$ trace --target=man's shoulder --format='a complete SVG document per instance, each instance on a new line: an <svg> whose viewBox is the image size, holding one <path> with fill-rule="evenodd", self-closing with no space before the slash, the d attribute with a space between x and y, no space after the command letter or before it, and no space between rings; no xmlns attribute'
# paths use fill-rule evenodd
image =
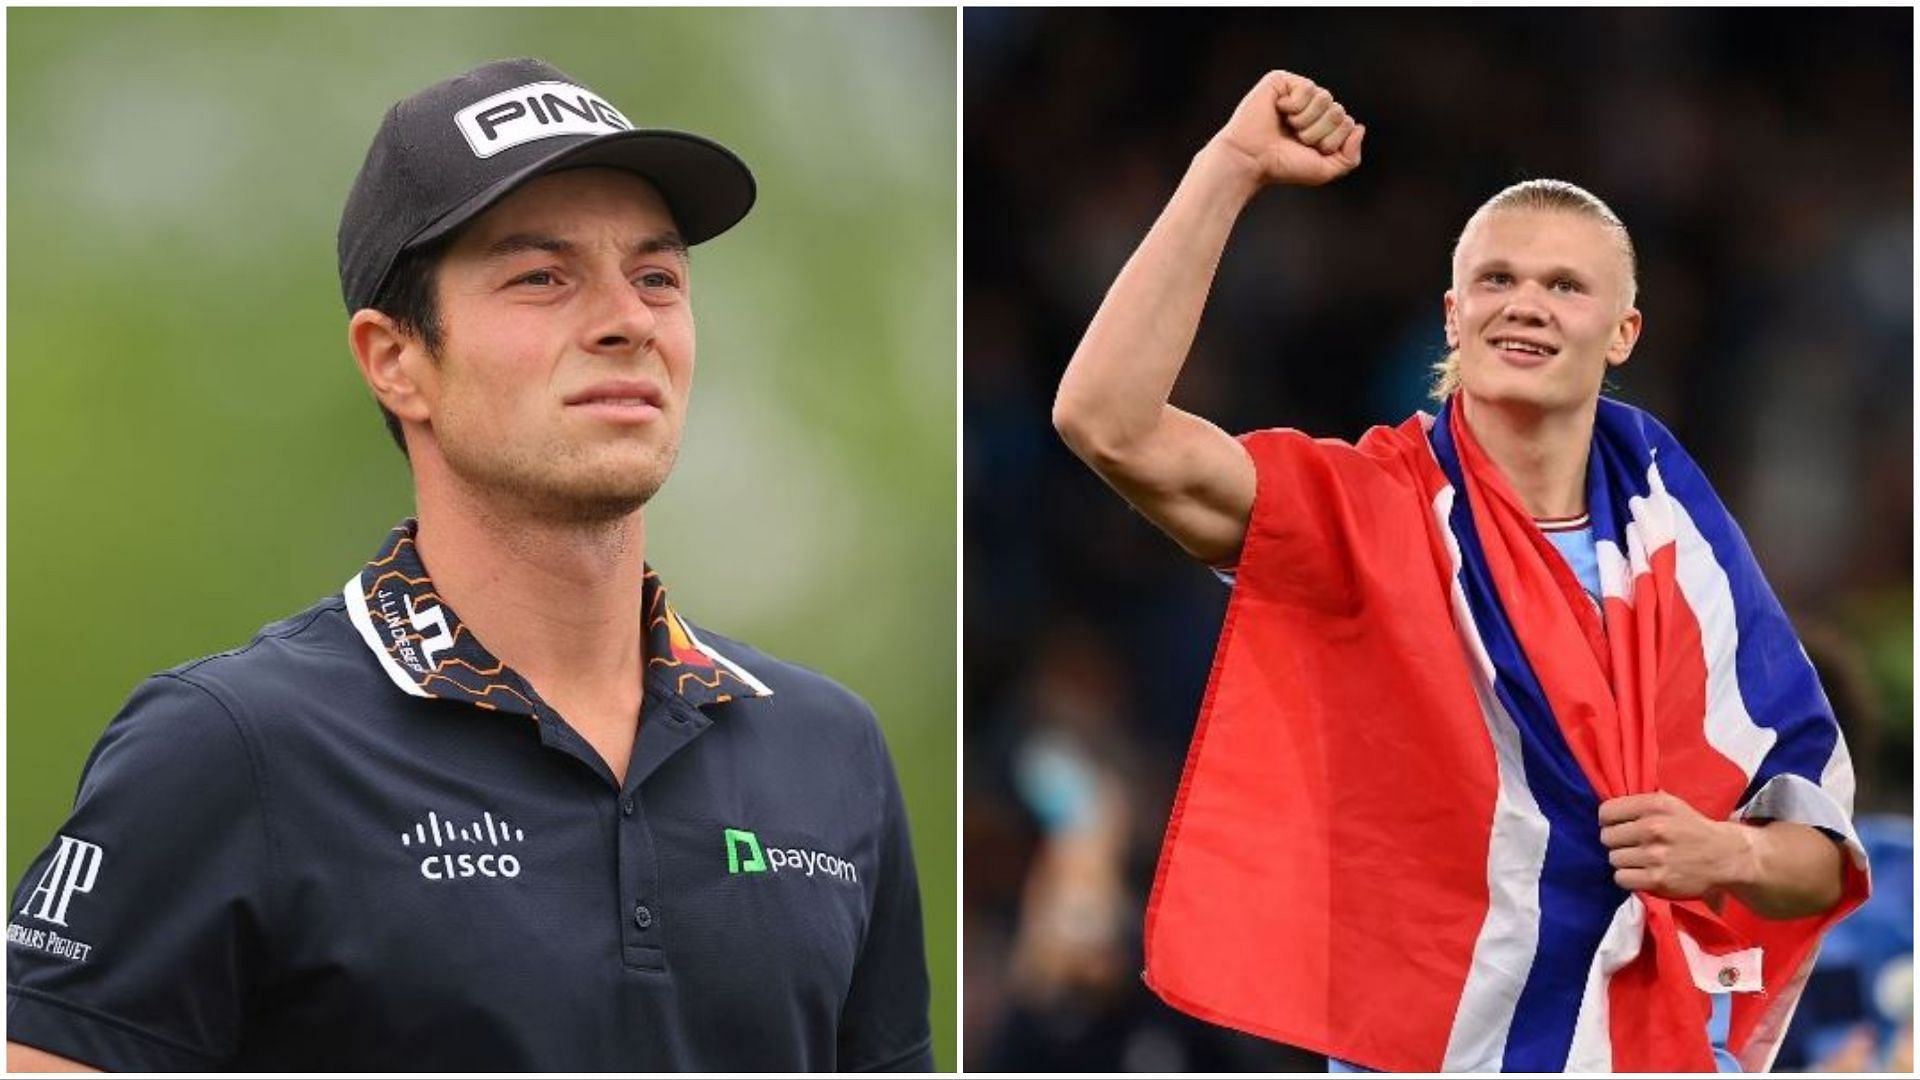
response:
<svg viewBox="0 0 1920 1080"><path fill-rule="evenodd" d="M282 740L264 729L297 728L304 717L353 701L368 661L350 654L352 632L338 597L317 602L299 613L263 626L246 645L179 664L141 679L98 739L82 773L83 793L166 773L201 775L207 797L214 798L215 788L243 794L263 746Z"/></svg>
<svg viewBox="0 0 1920 1080"><path fill-rule="evenodd" d="M693 628L708 653L759 683L766 692L706 710L715 722L706 747L723 753L746 752L735 765L767 788L803 798L824 837L841 826L879 827L899 811L893 756L885 732L873 708L858 693L818 670L775 656L739 640L697 627Z"/></svg>
<svg viewBox="0 0 1920 1080"><path fill-rule="evenodd" d="M788 722L796 720L819 725L846 725L858 731L877 730L877 721L871 707L857 693L825 674L804 665L780 658L752 645L696 624L694 629L708 652L771 692L766 695L767 713Z"/></svg>
<svg viewBox="0 0 1920 1080"><path fill-rule="evenodd" d="M1295 428L1264 428L1238 436L1254 464L1258 481L1249 530L1286 531L1302 521L1330 516L1346 523L1351 517L1345 508L1357 502L1377 507L1395 506L1403 513L1424 514L1434 492L1446 482L1428 439L1434 419L1426 413L1417 413L1395 426L1373 425L1354 441L1334 437L1314 436Z"/></svg>
<svg viewBox="0 0 1920 1080"><path fill-rule="evenodd" d="M1409 463L1431 460L1428 438L1434 419L1431 414L1417 412L1397 424L1376 424L1369 427L1356 439L1315 435L1292 427L1270 427L1245 432L1237 437L1253 458L1257 467L1286 459L1310 460L1337 465L1390 466L1403 471Z"/></svg>
<svg viewBox="0 0 1920 1080"><path fill-rule="evenodd" d="M341 692L373 672L367 661L369 653L349 620L342 596L324 597L303 610L260 627L245 645L182 662L152 677L187 682L221 701L230 711L271 713L275 702Z"/></svg>

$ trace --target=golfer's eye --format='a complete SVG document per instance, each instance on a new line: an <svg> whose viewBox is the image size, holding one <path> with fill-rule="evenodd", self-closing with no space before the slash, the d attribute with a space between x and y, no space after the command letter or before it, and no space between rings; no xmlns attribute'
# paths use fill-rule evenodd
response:
<svg viewBox="0 0 1920 1080"><path fill-rule="evenodd" d="M1504 272L1495 271L1483 274L1480 280L1484 283L1497 286L1503 286L1511 283L1511 276Z"/></svg>
<svg viewBox="0 0 1920 1080"><path fill-rule="evenodd" d="M1553 288L1560 291L1567 292L1578 292L1583 291L1583 287L1580 282L1570 278L1559 278L1553 284Z"/></svg>
<svg viewBox="0 0 1920 1080"><path fill-rule="evenodd" d="M637 281L643 288L652 289L678 289L679 283L677 276L668 271L662 270L649 270L638 276Z"/></svg>
<svg viewBox="0 0 1920 1080"><path fill-rule="evenodd" d="M522 275L514 280L513 284L522 284L540 286L546 286L559 283L557 277L551 269L541 269Z"/></svg>

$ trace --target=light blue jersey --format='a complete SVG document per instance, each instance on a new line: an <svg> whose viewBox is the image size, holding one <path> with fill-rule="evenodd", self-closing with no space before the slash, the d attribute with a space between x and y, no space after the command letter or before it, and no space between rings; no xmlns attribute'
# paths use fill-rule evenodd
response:
<svg viewBox="0 0 1920 1080"><path fill-rule="evenodd" d="M1589 518L1585 514L1565 522L1535 521L1543 533L1569 565L1584 588L1599 603L1602 593L1593 530Z"/></svg>

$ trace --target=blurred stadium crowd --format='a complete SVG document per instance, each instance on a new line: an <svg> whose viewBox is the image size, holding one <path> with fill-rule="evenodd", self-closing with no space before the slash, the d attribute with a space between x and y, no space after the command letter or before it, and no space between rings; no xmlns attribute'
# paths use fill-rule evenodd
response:
<svg viewBox="0 0 1920 1080"><path fill-rule="evenodd" d="M1101 296L1199 148L1263 71L1284 66L1328 86L1369 129L1366 163L1328 189L1269 191L1240 220L1175 402L1234 431L1281 425L1348 439L1424 407L1429 365L1441 355L1441 302L1455 233L1484 198L1517 179L1546 175L1586 185L1620 212L1638 244L1645 335L1611 391L1662 416L1715 480L1817 660L1854 752L1862 827L1875 856L1875 900L1830 937L1778 1069L1911 1069L1913 536L1912 11L1907 9L1050 11L971 9L965 13L965 1066L991 1070L1319 1070L1322 1058L1193 1022L1157 1002L1140 983L1140 917L1227 593L1073 459L1049 426L1052 390Z"/></svg>

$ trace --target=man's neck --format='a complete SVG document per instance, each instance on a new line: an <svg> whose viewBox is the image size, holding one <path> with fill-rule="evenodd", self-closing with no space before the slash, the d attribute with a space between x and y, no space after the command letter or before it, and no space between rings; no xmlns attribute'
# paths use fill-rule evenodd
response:
<svg viewBox="0 0 1920 1080"><path fill-rule="evenodd" d="M1595 414L1594 407L1565 411L1545 411L1528 407L1507 406L1470 398L1463 392L1459 396L1464 418L1478 443L1496 465L1531 516L1537 519L1570 518L1586 512L1586 474Z"/></svg>
<svg viewBox="0 0 1920 1080"><path fill-rule="evenodd" d="M587 524L561 523L483 503L469 491L444 489L418 492L418 550L437 590L489 652L528 679L538 692L566 712L568 703L604 704L630 698L637 704L644 672L642 595L644 575L644 523L641 511L610 522Z"/></svg>

